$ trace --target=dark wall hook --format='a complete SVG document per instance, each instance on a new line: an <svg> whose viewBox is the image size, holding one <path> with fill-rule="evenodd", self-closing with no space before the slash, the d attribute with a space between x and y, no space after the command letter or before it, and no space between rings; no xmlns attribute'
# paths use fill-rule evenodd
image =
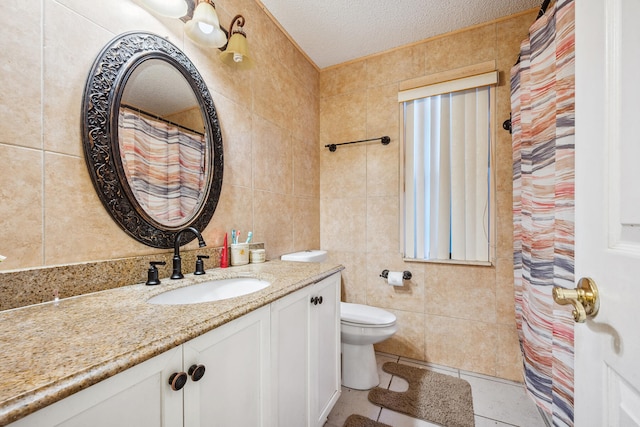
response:
<svg viewBox="0 0 640 427"><path fill-rule="evenodd" d="M511 112L510 114L510 118L506 120L503 122L502 126L504 130L508 130L511 135L512 133L512 125Z"/></svg>

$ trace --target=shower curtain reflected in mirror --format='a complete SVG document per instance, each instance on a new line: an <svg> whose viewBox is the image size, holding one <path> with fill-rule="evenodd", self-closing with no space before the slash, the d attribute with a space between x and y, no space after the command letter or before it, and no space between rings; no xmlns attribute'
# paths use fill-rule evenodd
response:
<svg viewBox="0 0 640 427"><path fill-rule="evenodd" d="M516 319L524 363L524 377L528 392L540 407L553 418L554 425L573 426L573 367L574 353L573 332L574 322L570 311L566 307L555 305L552 296L552 286L574 288L574 113L575 109L574 82L574 0L558 0L554 6L531 26L529 38L521 44L520 62L511 69L511 83L513 163L514 266Z"/></svg>
<svg viewBox="0 0 640 427"><path fill-rule="evenodd" d="M126 179L138 203L149 216L166 227L179 227L197 214L198 205L204 196L205 182L206 142L203 134L145 114L128 107L121 107L118 123L120 152Z"/></svg>

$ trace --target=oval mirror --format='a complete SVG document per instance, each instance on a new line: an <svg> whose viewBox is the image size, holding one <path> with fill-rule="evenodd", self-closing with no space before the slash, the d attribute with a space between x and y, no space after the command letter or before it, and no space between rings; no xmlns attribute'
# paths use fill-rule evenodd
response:
<svg viewBox="0 0 640 427"><path fill-rule="evenodd" d="M214 104L204 81L191 61L175 46L166 40L153 34L136 32L123 34L110 42L97 57L88 78L83 101L83 132L85 157L94 186L104 206L119 225L134 238L150 246L161 248L173 248L175 232L190 225L202 231L210 220L217 205L222 184L223 168L222 138Z"/></svg>
<svg viewBox="0 0 640 427"><path fill-rule="evenodd" d="M119 156L125 178L134 199L147 220L168 228L181 228L188 224L197 214L205 195L206 186L212 168L207 166L210 158L201 111L193 91L184 77L175 67L162 59L149 59L139 64L130 74L125 84L120 104L117 130Z"/></svg>

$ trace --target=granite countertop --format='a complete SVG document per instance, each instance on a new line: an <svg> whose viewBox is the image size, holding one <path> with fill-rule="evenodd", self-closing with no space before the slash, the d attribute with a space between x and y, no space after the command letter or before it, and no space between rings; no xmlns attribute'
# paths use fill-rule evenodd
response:
<svg viewBox="0 0 640 427"><path fill-rule="evenodd" d="M302 263L278 261L269 261L265 263L211 270L201 276L187 275L181 280L163 279L159 286L132 285L26 307L0 312L0 425L5 425L179 345L204 333L288 294L342 270L343 266L329 263ZM184 305L156 305L145 302L151 297L176 288L214 279L245 276L254 277L272 282L271 286L252 294L221 301Z"/></svg>

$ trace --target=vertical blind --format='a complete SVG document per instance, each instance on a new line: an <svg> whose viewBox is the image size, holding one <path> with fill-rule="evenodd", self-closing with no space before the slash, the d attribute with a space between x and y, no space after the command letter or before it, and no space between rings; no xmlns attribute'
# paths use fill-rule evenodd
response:
<svg viewBox="0 0 640 427"><path fill-rule="evenodd" d="M404 256L408 258L434 260L489 261L489 223L490 153L490 86L464 90L403 101L405 154L404 173Z"/></svg>

